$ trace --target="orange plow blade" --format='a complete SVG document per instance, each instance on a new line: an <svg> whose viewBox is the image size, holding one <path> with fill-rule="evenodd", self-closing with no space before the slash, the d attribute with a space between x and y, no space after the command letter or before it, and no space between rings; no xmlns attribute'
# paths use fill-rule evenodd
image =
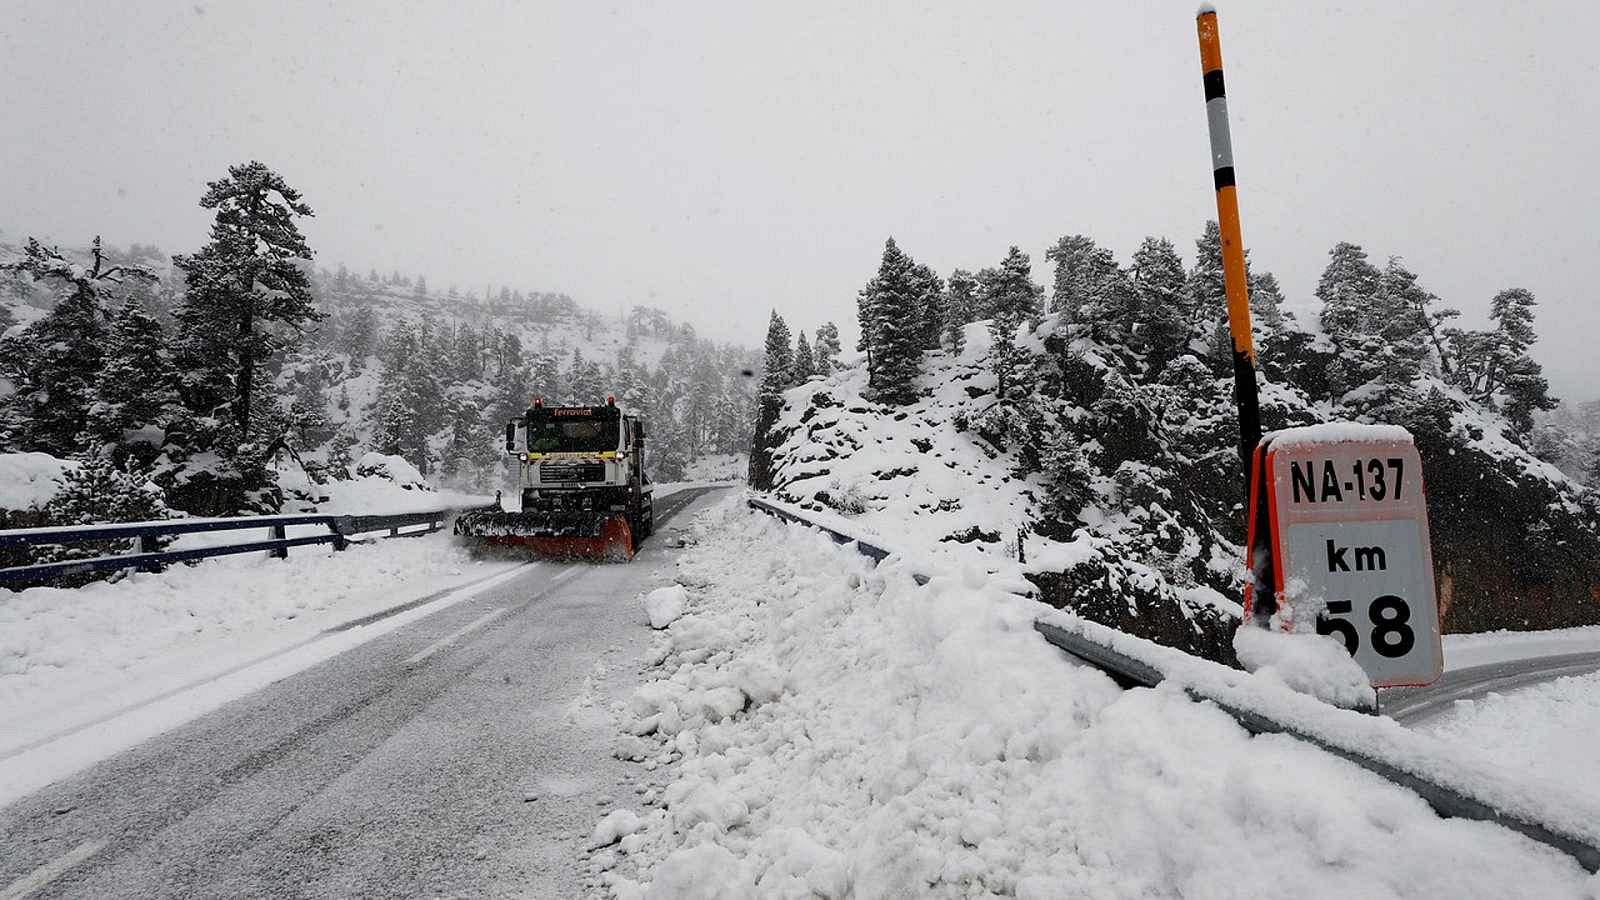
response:
<svg viewBox="0 0 1600 900"><path fill-rule="evenodd" d="M634 554L633 534L625 516L613 516L606 520L598 537L578 536L503 535L484 537L484 541L491 546L522 550L542 557L557 558L589 559L612 562L625 562L631 560Z"/></svg>

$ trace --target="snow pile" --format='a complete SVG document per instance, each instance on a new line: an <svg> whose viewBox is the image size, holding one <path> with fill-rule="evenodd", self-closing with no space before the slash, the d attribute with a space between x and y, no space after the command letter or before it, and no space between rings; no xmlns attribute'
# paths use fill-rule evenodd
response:
<svg viewBox="0 0 1600 900"><path fill-rule="evenodd" d="M624 837L632 834L638 830L641 823L638 815L630 809L617 809L604 816L592 832L589 845L591 850L612 845Z"/></svg>
<svg viewBox="0 0 1600 900"><path fill-rule="evenodd" d="M1375 703L1375 693L1366 674L1336 638L1312 633L1292 633L1242 625L1234 634L1233 644L1238 660L1246 670L1343 708L1372 708Z"/></svg>
<svg viewBox="0 0 1600 900"><path fill-rule="evenodd" d="M58 479L78 465L74 462L62 460L41 452L0 454L0 509L15 510L43 507L59 488Z"/></svg>
<svg viewBox="0 0 1600 900"><path fill-rule="evenodd" d="M673 623L648 661L653 675L624 709L624 748L648 772L641 827L608 858L604 880L616 897L1105 897L1204 896L1419 897L1584 896L1586 877L1577 864L1501 829L1437 818L1420 799L1300 742L1280 737L1252 738L1217 708L1190 700L1177 686L1123 692L1099 671L1075 665L1032 630L1040 605L1006 593L976 568L920 586L893 560L879 568L820 534L749 513L730 500L695 522L701 540L680 559L678 575L694 595L694 612Z"/></svg>
<svg viewBox="0 0 1600 900"><path fill-rule="evenodd" d="M642 603L652 628L657 629L664 629L682 616L687 606L687 592L680 584L651 590L643 599Z"/></svg>

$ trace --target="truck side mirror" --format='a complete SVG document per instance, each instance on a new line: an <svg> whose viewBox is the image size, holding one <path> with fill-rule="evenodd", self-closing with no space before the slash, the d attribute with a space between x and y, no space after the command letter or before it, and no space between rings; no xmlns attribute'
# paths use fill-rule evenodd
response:
<svg viewBox="0 0 1600 900"><path fill-rule="evenodd" d="M643 441L646 435L644 423L636 423L634 427L634 435L636 440Z"/></svg>
<svg viewBox="0 0 1600 900"><path fill-rule="evenodd" d="M507 422L505 433L505 447L508 452L515 452L515 443L516 423L514 420Z"/></svg>

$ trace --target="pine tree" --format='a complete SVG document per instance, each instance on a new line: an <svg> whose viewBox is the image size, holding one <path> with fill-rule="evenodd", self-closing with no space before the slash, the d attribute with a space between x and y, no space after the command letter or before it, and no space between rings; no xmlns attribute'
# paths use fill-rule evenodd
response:
<svg viewBox="0 0 1600 900"><path fill-rule="evenodd" d="M1187 280L1182 263L1171 240L1146 237L1132 257L1132 279L1142 320L1138 344L1145 353L1150 372L1158 372L1171 361L1187 352L1190 300L1186 293Z"/></svg>
<svg viewBox="0 0 1600 900"><path fill-rule="evenodd" d="M1064 434L1049 443L1043 455L1042 475L1046 488L1046 498L1049 502L1048 517L1062 525L1078 520L1082 511L1093 498L1092 482L1094 473L1077 440L1071 434Z"/></svg>
<svg viewBox="0 0 1600 900"><path fill-rule="evenodd" d="M921 350L940 350L944 322L944 283L931 268L923 264L915 264L911 270L911 288L914 298L913 302L920 322Z"/></svg>
<svg viewBox="0 0 1600 900"><path fill-rule="evenodd" d="M562 374L558 357L552 353L540 352L534 356L528 376L531 390L522 392L529 395L555 399L563 395ZM523 403L528 400L528 396L522 396Z"/></svg>
<svg viewBox="0 0 1600 900"><path fill-rule="evenodd" d="M761 397L776 397L793 382L792 374L793 362L789 329L782 317L772 310L769 317L769 328L766 339L764 372L760 390Z"/></svg>
<svg viewBox="0 0 1600 900"><path fill-rule="evenodd" d="M998 268L984 270L978 274L980 303L990 314L991 364L998 380L998 396L1003 402L1019 400L1026 391L1024 354L1015 346L1017 331L1021 324L1037 313L1044 290L1031 280L1031 261L1014 245Z"/></svg>
<svg viewBox="0 0 1600 900"><path fill-rule="evenodd" d="M772 438L771 431L783 409L783 392L788 386L792 364L790 334L786 322L773 310L769 317L769 326L766 338L764 369L757 400L757 414L750 445L749 483L754 487L765 490L772 486ZM655 424L656 432L660 433L660 424ZM665 360L661 368L667 370Z"/></svg>
<svg viewBox="0 0 1600 900"><path fill-rule="evenodd" d="M1535 299L1531 292L1517 287L1499 292L1491 302L1490 317L1495 327L1488 331L1446 329L1444 333L1452 363L1451 380L1479 402L1494 406L1503 401L1503 410L1518 434L1526 435L1532 429L1534 413L1554 408L1556 401L1548 395L1548 383L1542 374L1542 367L1529 356L1527 351L1537 339L1533 326Z"/></svg>
<svg viewBox="0 0 1600 900"><path fill-rule="evenodd" d="M327 471L337 480L349 480L351 476L351 467L356 462L353 451L359 442L354 430L347 423L339 428L330 442L327 459Z"/></svg>
<svg viewBox="0 0 1600 900"><path fill-rule="evenodd" d="M791 381L797 384L807 382L815 373L815 366L811 347L808 343L804 331L800 331L797 336L791 374Z"/></svg>
<svg viewBox="0 0 1600 900"><path fill-rule="evenodd" d="M862 290L858 304L862 317L863 348L867 353L870 389L876 399L893 404L908 404L916 394L915 382L926 345L927 291L931 286L917 270L917 264L899 249L891 237L886 242L878 273Z"/></svg>
<svg viewBox="0 0 1600 900"><path fill-rule="evenodd" d="M824 322L816 331L813 351L816 373L826 378L839 368L839 356L841 352L840 338L837 326L831 322Z"/></svg>
<svg viewBox="0 0 1600 900"><path fill-rule="evenodd" d="M965 326L974 320L977 303L977 281L971 273L961 269L955 269L947 282L944 300L943 323L944 334L953 356L960 356L964 349Z"/></svg>
<svg viewBox="0 0 1600 900"><path fill-rule="evenodd" d="M231 167L226 178L209 183L200 207L217 210L208 243L193 255L174 257L174 263L184 274L188 290L178 316L184 335L182 366L199 374L202 396L196 412L209 411L217 394L224 396L231 407L238 439L247 441L255 437L252 403L263 366L294 343L304 326L323 318L314 306L309 281L301 265L313 256L294 219L313 215L310 207L283 178L258 161Z"/></svg>
<svg viewBox="0 0 1600 900"><path fill-rule="evenodd" d="M1082 235L1063 236L1046 253L1046 260L1055 264L1053 289L1049 311L1061 315L1067 324L1077 324L1084 321L1085 305L1092 302L1100 293L1100 287L1116 267L1114 259L1108 251L1098 247L1092 239Z"/></svg>
<svg viewBox="0 0 1600 900"><path fill-rule="evenodd" d="M91 247L91 264L86 266L68 261L58 249L48 248L31 238L20 261L0 266L0 270L24 274L37 281L53 283L64 292L50 312L17 335L0 340L0 376L10 381L14 392L7 400L6 416L12 441L22 449L48 452L64 458L79 452L78 437L89 423L88 414L103 361L108 332L103 297L117 285L156 281L156 275L141 267L108 264L97 236Z"/></svg>
<svg viewBox="0 0 1600 900"><path fill-rule="evenodd" d="M1329 251L1330 260L1319 280L1315 295L1323 304L1320 319L1324 332L1337 343L1362 331L1381 286L1382 275L1368 260L1365 251L1357 245L1341 241Z"/></svg>
<svg viewBox="0 0 1600 900"><path fill-rule="evenodd" d="M147 463L166 437L160 430L172 422L180 407L177 371L163 351L164 340L160 324L144 310L140 301L130 297L112 321L105 346L104 363L98 376L88 417L87 431L104 446L116 448L115 456L119 461L127 456L126 443L146 444L143 461Z"/></svg>

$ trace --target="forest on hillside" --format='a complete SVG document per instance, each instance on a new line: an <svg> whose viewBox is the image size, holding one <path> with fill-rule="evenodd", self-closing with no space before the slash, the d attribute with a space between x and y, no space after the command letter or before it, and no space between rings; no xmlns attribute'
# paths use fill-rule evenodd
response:
<svg viewBox="0 0 1600 900"><path fill-rule="evenodd" d="M610 394L651 421L653 476L676 479L700 456L744 452L753 415L752 353L699 337L693 328L647 306L604 317L564 295L516 288L430 290L425 277L319 269L297 223L313 209L281 176L253 161L208 184L199 205L216 213L208 240L195 251L169 257L149 245L56 247L34 239L0 250L0 453L39 453L74 462L62 499L46 516L61 523L273 511L315 503L318 483L351 477L354 463L368 450L402 456L434 483L491 493L505 476L502 426L540 395L556 402L600 403Z"/></svg>
<svg viewBox="0 0 1600 900"><path fill-rule="evenodd" d="M1219 232L1210 222L1196 242L1193 265L1186 265L1171 240L1148 237L1125 264L1086 235L1067 235L1050 246L1051 290L1034 281L1030 257L1014 246L995 267L940 276L890 240L858 299L862 379L827 384L796 369L788 324L775 314L770 323L749 476L756 487L850 516L894 507L908 491L929 493L912 513L948 525L937 541L1016 547L1006 534L976 532L961 515L942 511L976 505L920 471L958 465L952 457L904 462L886 433L935 422L981 452L961 477L1012 483L1003 490L1027 506L1025 529L1038 540L1065 543L1089 535L1095 560L1049 581L1061 603L1105 602L1107 584L1144 585L1155 609L1182 606L1167 589L1202 584L1224 596L1237 596L1244 518ZM1298 321L1269 271L1248 269L1263 421L1268 429L1335 421L1393 423L1409 428L1423 457L1440 590L1459 630L1600 622L1591 592L1600 586L1600 440L1582 407L1560 411L1530 350L1537 340L1534 294L1512 286L1492 293L1488 328L1468 329L1396 255L1377 262L1358 244L1334 245L1316 288L1316 318ZM864 478L827 487L829 470L857 472L845 459L857 455L873 459ZM980 355L963 353L976 332L988 338ZM811 447L806 436L825 434L834 444ZM1126 576L1130 560L1149 577Z"/></svg>

